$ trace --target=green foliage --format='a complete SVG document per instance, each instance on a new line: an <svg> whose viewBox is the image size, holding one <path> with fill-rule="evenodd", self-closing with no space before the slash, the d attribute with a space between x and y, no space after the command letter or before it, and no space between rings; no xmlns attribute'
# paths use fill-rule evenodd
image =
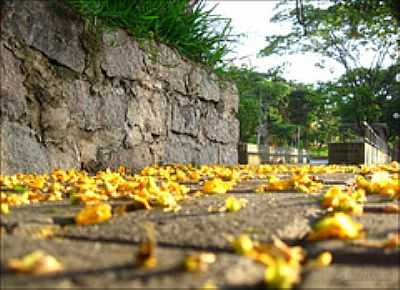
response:
<svg viewBox="0 0 400 290"><path fill-rule="evenodd" d="M331 137L337 134L337 119L332 112L333 107L326 96L326 91L312 87L287 81L279 77L280 71L271 71L267 73L260 73L248 68L242 68L232 67L227 71L227 75L235 81L239 92L240 100L239 112L238 116L240 123L240 140L243 142L255 142L257 139L257 133L256 128L264 121L267 125L268 143L283 146L293 144L294 137L299 127L301 131L302 141L304 147L312 146L320 146L324 143L329 142ZM266 105L264 112L261 107L264 102Z"/></svg>
<svg viewBox="0 0 400 290"><path fill-rule="evenodd" d="M188 0L94 0L65 0L67 4L71 5L85 17L97 25L101 23L107 27L112 28L120 28L128 30L134 37L140 40L147 39L154 40L165 44L175 48L182 54L193 60L207 65L213 67L217 67L223 65L223 57L230 51L229 44L236 40L231 31L230 19L225 18L213 14L214 8L208 9L205 8L205 1L201 0L190 10Z"/></svg>
<svg viewBox="0 0 400 290"><path fill-rule="evenodd" d="M326 146L322 146L324 147L316 147L308 148L308 152L311 156L328 157L328 147Z"/></svg>
<svg viewBox="0 0 400 290"><path fill-rule="evenodd" d="M371 124L377 122L387 123L389 130L389 138L400 135L400 129L399 122L393 118L393 113L400 111L400 83L395 80L396 74L400 73L400 65L393 65L386 69L373 69L359 68L346 73L336 82L326 84L325 89L327 94L337 105L337 112L340 117L342 123L353 123L360 124L363 120Z"/></svg>
<svg viewBox="0 0 400 290"><path fill-rule="evenodd" d="M371 123L383 122L388 124L390 130L389 140L400 134L399 122L393 119L393 114L400 109L400 99L399 83L395 81L395 76L399 71L399 65L396 61L398 50L397 46L400 23L400 1L396 0L379 1L375 0L331 0L321 3L309 0L304 0L303 14L300 22L298 11L295 7L294 1L282 0L278 6L280 11L274 16L273 21L278 22L289 22L293 25L291 31L286 35L275 35L267 37L268 45L259 53L264 56L276 54L281 55L286 53L313 52L336 61L345 68L345 72L339 80L320 85L320 90L325 99L323 109L329 108L333 121L323 116L322 112L315 113L323 118L312 123L315 129L306 130L309 138L327 140L326 134L334 135L337 130L338 122L359 124L364 121ZM292 96L290 106L299 108L299 112L307 111L309 115L314 114L315 108L313 102L309 103L305 100L319 97L306 96L303 92L295 92L296 97ZM295 110L289 110L295 114L287 117L293 123L306 122ZM361 61L367 50L369 55L373 55L372 62L368 65ZM392 63L390 67L384 68L388 63ZM318 65L323 68L323 63Z"/></svg>

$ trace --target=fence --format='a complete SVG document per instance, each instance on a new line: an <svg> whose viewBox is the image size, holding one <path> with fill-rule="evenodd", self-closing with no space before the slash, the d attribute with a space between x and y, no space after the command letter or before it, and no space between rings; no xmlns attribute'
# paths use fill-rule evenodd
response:
<svg viewBox="0 0 400 290"><path fill-rule="evenodd" d="M238 148L239 158L239 163L244 164L252 164L277 163L308 163L309 158L306 150L299 150L295 148L290 148L274 147L266 145L261 145L246 143L241 143Z"/></svg>
<svg viewBox="0 0 400 290"><path fill-rule="evenodd" d="M330 164L377 164L391 162L391 157L390 150L384 139L380 137L368 123L364 122L363 125L363 135L353 142L337 143L329 143L328 148L329 155L328 158Z"/></svg>
<svg viewBox="0 0 400 290"><path fill-rule="evenodd" d="M389 152L376 147L366 142L356 142L354 143L330 143L328 149L329 154L328 158L330 164L377 164L386 163L390 162L391 158Z"/></svg>

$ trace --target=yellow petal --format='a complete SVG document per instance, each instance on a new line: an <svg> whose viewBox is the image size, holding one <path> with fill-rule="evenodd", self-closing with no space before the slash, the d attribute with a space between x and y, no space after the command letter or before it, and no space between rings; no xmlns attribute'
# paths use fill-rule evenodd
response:
<svg viewBox="0 0 400 290"><path fill-rule="evenodd" d="M199 253L190 255L185 258L184 265L186 270L190 272L203 272L208 270L208 266L216 261L216 257L215 254L211 253L203 252L204 253Z"/></svg>
<svg viewBox="0 0 400 290"><path fill-rule="evenodd" d="M253 242L248 235L241 235L237 238L233 239L232 244L233 247L237 253L242 255L246 255L252 252L254 248L254 246Z"/></svg>
<svg viewBox="0 0 400 290"><path fill-rule="evenodd" d="M330 265L332 261L332 255L330 252L326 251L324 251L316 257L316 258L309 261L308 260L307 267L310 268L316 268L325 267Z"/></svg>
<svg viewBox="0 0 400 290"><path fill-rule="evenodd" d="M202 188L205 193L210 193L223 194L227 192L230 189L231 185L227 182L222 181L220 178L213 178L215 179L205 181Z"/></svg>
<svg viewBox="0 0 400 290"><path fill-rule="evenodd" d="M157 266L157 259L155 251L156 251L156 241L155 236L154 225L150 223L144 223L143 227L146 233L146 237L145 238L139 245L138 252L137 250L136 257L136 264L137 266L149 269Z"/></svg>
<svg viewBox="0 0 400 290"><path fill-rule="evenodd" d="M64 270L62 265L55 257L51 256L40 250L37 250L25 256L20 259L10 259L8 262L8 267L13 270L18 272L25 273L38 274L36 275L58 272Z"/></svg>
<svg viewBox="0 0 400 290"><path fill-rule="evenodd" d="M5 203L1 203L1 209L0 213L3 214L8 214L10 211L8 206L9 205Z"/></svg>
<svg viewBox="0 0 400 290"><path fill-rule="evenodd" d="M240 210L241 208L246 206L247 202L247 200L243 198L237 199L237 198L233 196L229 196L225 201L225 209L229 212L235 212Z"/></svg>
<svg viewBox="0 0 400 290"><path fill-rule="evenodd" d="M101 204L89 205L87 206L80 211L76 217L75 220L77 224L93 224L102 222L106 221L112 217L112 210L111 205L103 203L99 203Z"/></svg>
<svg viewBox="0 0 400 290"><path fill-rule="evenodd" d="M268 266L265 273L265 280L267 283L268 288L277 289L291 289L295 284L299 282L300 278L300 269L298 266L294 266L290 264L282 258L278 258L273 265Z"/></svg>
<svg viewBox="0 0 400 290"><path fill-rule="evenodd" d="M356 239L360 238L363 234L362 230L363 226L360 224L352 220L351 217L341 212L337 212L332 216L328 216L321 219L314 224L312 232L309 234L308 239L311 240L315 240L335 238L342 239Z"/></svg>

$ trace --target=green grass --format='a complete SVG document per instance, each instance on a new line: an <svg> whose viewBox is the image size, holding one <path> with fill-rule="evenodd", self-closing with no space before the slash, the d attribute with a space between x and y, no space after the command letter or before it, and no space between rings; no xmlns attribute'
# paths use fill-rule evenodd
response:
<svg viewBox="0 0 400 290"><path fill-rule="evenodd" d="M328 157L328 149L326 145L325 147L319 148L308 148L308 151L310 155L315 156L324 157Z"/></svg>
<svg viewBox="0 0 400 290"><path fill-rule="evenodd" d="M121 28L127 30L138 40L150 39L175 48L183 55L194 61L205 64L215 69L221 68L224 64L223 58L230 50L229 45L237 39L232 33L232 27L229 19L213 14L214 7L206 9L204 0L200 0L192 10L187 9L188 0L65 0L66 3L74 8L82 15L96 25L100 25L110 28Z"/></svg>

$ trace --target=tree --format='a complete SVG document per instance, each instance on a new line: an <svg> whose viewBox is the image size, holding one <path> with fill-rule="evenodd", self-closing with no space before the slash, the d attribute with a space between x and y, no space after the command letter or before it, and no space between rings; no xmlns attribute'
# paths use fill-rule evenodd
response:
<svg viewBox="0 0 400 290"><path fill-rule="evenodd" d="M298 127L301 127L302 134L305 138L303 144L305 148L309 144L320 143L326 141L331 137L326 132L334 134L332 130L327 129L320 133L312 124L319 126L324 126L327 124L335 124L336 119L329 116L330 109L328 100L325 96L327 92L313 87L288 81L280 77L280 69L263 73L256 72L252 69L244 68L231 67L227 73L235 82L238 88L240 99L240 103L238 117L240 121L240 140L243 142L250 142L255 143L257 141L257 128L261 125L265 125L268 133L268 138L265 143L280 145L287 145L292 143L295 134ZM260 108L263 103L266 104L265 109Z"/></svg>
<svg viewBox="0 0 400 290"><path fill-rule="evenodd" d="M325 9L314 6L313 2L307 1L302 10L302 21L298 22L298 10L287 8L294 2L285 0L279 5L284 8L273 17L273 22L281 22L288 21L292 23L292 31L286 35L276 35L267 37L268 45L259 53L264 56L275 54L306 52L314 52L334 60L343 66L347 72L362 66L360 60L363 52L367 49L376 54L369 66L372 69L380 68L385 60L396 56L396 42L399 29L393 14L387 5L371 5L369 9L363 10L367 3L384 2L376 0L371 1L363 0L348 0L344 1L330 0L331 5Z"/></svg>
<svg viewBox="0 0 400 290"><path fill-rule="evenodd" d="M293 24L291 32L286 35L278 35L267 37L268 45L260 53L265 56L275 54L306 52L313 52L332 59L342 65L345 70L344 75L336 82L331 82L322 86L329 89L325 90L336 108L342 122L354 122L361 125L361 121L376 122L387 121L391 127L392 135L396 132L390 114L392 105L397 104L398 84L394 80L394 72L398 71L398 59L396 65L397 47L400 19L400 1L394 0L379 1L375 0L331 0L323 8L316 6L316 2L301 0L296 0L297 6L295 8L292 1L283 0L280 5L280 10L273 18L274 22L289 21ZM367 50L373 56L369 64L365 63L364 55ZM388 96L392 96L393 100L389 103L387 100ZM391 63L390 70L384 67Z"/></svg>
<svg viewBox="0 0 400 290"><path fill-rule="evenodd" d="M394 65L386 69L381 69L371 73L370 69L360 68L351 71L345 74L336 82L330 83L325 85L326 92L337 105L337 111L343 123L359 123L366 121L371 124L377 122L382 122L387 123L390 131L388 137L391 138L400 134L398 127L392 116L400 107L400 85L395 79L395 75L400 72L400 65Z"/></svg>

